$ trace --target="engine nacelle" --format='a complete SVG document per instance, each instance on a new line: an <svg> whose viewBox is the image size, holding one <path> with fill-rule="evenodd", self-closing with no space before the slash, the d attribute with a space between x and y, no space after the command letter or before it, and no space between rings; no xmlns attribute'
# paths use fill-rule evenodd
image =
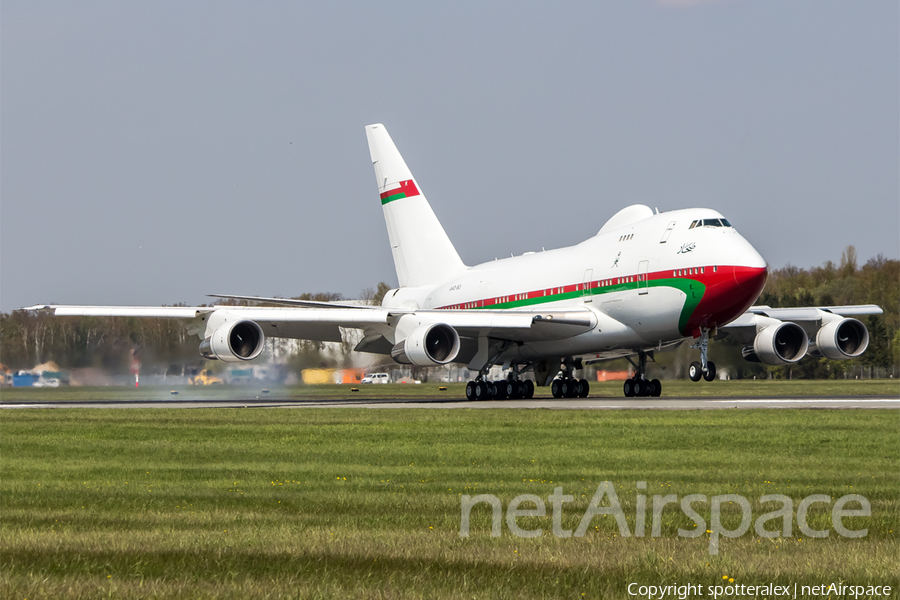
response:
<svg viewBox="0 0 900 600"><path fill-rule="evenodd" d="M844 318L834 320L821 327L817 333L815 341L815 349L824 356L831 359L842 360L854 358L862 354L867 348L869 341L869 337L867 329L863 323L856 319L850 318Z"/></svg>
<svg viewBox="0 0 900 600"><path fill-rule="evenodd" d="M239 362L252 360L260 354L264 347L265 338L261 327L253 321L247 320L227 322L218 327L210 337L205 339L200 345L200 354L207 359L217 359L226 362Z"/></svg>
<svg viewBox="0 0 900 600"><path fill-rule="evenodd" d="M762 362L769 365L782 365L795 363L806 355L809 345L809 341L804 328L794 323L783 322L771 325L759 332L755 338L752 346L745 347L742 352L745 359L752 362Z"/></svg>
<svg viewBox="0 0 900 600"><path fill-rule="evenodd" d="M392 348L391 357L400 364L413 364L418 366L427 367L447 364L455 359L460 349L460 340L457 331L449 325L441 323L422 325L416 328L403 340L399 342Z"/></svg>

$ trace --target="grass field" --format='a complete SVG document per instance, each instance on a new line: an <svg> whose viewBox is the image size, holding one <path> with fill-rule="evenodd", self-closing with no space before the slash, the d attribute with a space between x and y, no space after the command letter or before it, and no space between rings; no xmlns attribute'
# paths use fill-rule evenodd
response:
<svg viewBox="0 0 900 600"><path fill-rule="evenodd" d="M304 400L415 398L464 399L465 384L455 383L450 384L326 385L270 386L264 395L262 386L181 386L175 387L147 386L139 388L121 387L4 388L0 393L0 402L67 401L166 400L175 398L182 400L198 399L202 400L259 398ZM663 397L728 397L877 396L900 397L900 381L887 379L875 380L738 380L695 383L683 380L664 381ZM591 397L622 398L622 382L591 382ZM549 387L537 387L535 397L551 398ZM172 390L177 391L177 396L170 395Z"/></svg>
<svg viewBox="0 0 900 600"><path fill-rule="evenodd" d="M1 598L280 598L284 597L453 598L626 598L628 583L655 584L828 584L891 585L896 598L900 560L899 411L881 410L626 411L416 410L378 411L351 408L295 410L211 409L76 409L3 411L0 425L0 590ZM561 527L575 530L598 484L612 481L630 529L634 531L638 481L647 481L648 506L652 494L740 494L751 501L753 519L777 506L758 501L764 494L786 494L797 504L809 494L860 494L871 502L871 516L844 519L850 529L868 528L867 536L852 540L835 534L829 504L812 504L807 521L813 529L831 530L828 539L803 535L794 516L792 536L761 538L751 529L742 537L721 540L718 555L709 554L709 534L692 539L676 535L693 524L674 504L661 513L661 536L652 538L649 509L646 536L622 538L613 516L595 516L583 538L553 536L548 496L559 486L575 500L564 505ZM529 539L514 536L504 520L500 537L491 537L491 510L484 503L473 510L470 537L460 537L462 495L495 494L505 509L518 494L535 494L547 502L547 517L519 517L518 526L545 529L542 536ZM734 505L726 505L726 527L735 528L740 516ZM693 505L709 523L709 504Z"/></svg>

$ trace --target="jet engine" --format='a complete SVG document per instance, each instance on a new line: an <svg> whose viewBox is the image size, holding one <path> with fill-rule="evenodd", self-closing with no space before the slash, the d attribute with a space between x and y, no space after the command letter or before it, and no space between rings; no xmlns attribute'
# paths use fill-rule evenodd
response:
<svg viewBox="0 0 900 600"><path fill-rule="evenodd" d="M401 364L413 364L418 366L427 367L447 364L455 359L460 349L460 339L457 331L449 325L441 323L421 325L415 329L404 339L396 344L391 351L392 359Z"/></svg>
<svg viewBox="0 0 900 600"><path fill-rule="evenodd" d="M231 322L226 322L216 328L211 336L203 340L200 345L200 354L207 359L217 359L226 362L239 362L252 360L260 354L264 347L265 338L261 327L253 321L247 320L238 320Z"/></svg>
<svg viewBox="0 0 900 600"><path fill-rule="evenodd" d="M868 332L864 324L856 319L850 318L834 319L827 323L817 332L815 341L811 350L831 359L841 360L854 358L860 355L866 350L869 340Z"/></svg>
<svg viewBox="0 0 900 600"><path fill-rule="evenodd" d="M809 341L805 330L799 325L789 322L778 322L761 330L756 336L752 345L744 348L741 353L745 359L751 362L762 362L769 365L782 365L795 363L806 355L809 345Z"/></svg>

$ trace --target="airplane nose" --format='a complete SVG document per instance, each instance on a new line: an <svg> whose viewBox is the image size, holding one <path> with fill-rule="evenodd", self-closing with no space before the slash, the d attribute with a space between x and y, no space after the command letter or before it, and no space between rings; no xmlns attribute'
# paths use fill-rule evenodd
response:
<svg viewBox="0 0 900 600"><path fill-rule="evenodd" d="M748 295L756 294L755 298L763 291L767 276L767 266L761 255L754 249L749 249L741 255L733 268L734 281L741 290L748 293Z"/></svg>
<svg viewBox="0 0 900 600"><path fill-rule="evenodd" d="M766 266L759 267L735 265L733 269L735 283L743 290L757 295L761 293L765 285L768 271Z"/></svg>

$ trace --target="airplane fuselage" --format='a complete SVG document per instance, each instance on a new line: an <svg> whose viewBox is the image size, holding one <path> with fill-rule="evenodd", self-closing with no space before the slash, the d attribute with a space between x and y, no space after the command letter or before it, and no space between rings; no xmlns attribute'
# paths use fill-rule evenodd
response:
<svg viewBox="0 0 900 600"><path fill-rule="evenodd" d="M550 310L571 309L588 310L596 315L596 326L589 332L568 339L563 343L550 341L520 344L504 353L510 358L535 359L560 354L595 354L606 357L637 348L661 348L688 337L697 337L701 328L714 329L739 317L759 297L766 280L766 263L760 255L718 212L708 209L686 209L654 214L645 207L628 207L634 213L628 223L617 227L616 216L595 236L574 246L500 259L474 266L438 285L392 291L385 297L384 306L409 308L469 310L533 310L546 307Z"/></svg>

